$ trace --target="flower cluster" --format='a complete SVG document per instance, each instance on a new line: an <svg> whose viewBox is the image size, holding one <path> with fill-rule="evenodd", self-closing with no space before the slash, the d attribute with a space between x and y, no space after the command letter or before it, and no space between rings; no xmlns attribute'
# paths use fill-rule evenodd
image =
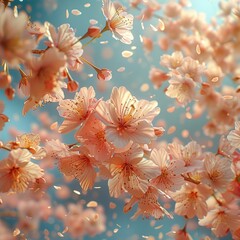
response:
<svg viewBox="0 0 240 240"><path fill-rule="evenodd" d="M239 2L220 0L220 22L213 18L210 23L201 14L189 8L190 0L170 1L161 5L157 0L131 0L129 9L109 0L103 0L99 9L104 25L91 18L85 32L81 32L65 21L57 27L51 22L31 22L27 12L18 12L18 6L12 7L12 1L0 1L0 89L2 96L0 103L0 238L9 239L55 239L69 235L72 239L82 239L87 235L93 237L106 231L107 238L117 233L119 229L107 230L114 225L108 218L106 208L107 196L112 199L109 203L109 209L121 208L124 213L134 212L131 219L143 218L152 219L151 225L164 218L175 223L167 236L180 240L197 238L206 240L211 238L201 233L191 236L199 225L211 230L212 239L226 236L235 240L240 240L240 130L239 65L240 17ZM98 41L107 31L111 32L115 44L122 44L134 51L139 48L130 44L138 43L132 31L134 18L141 26L140 43L151 66L144 62L143 70L148 74L154 88L154 94L138 94L132 91L138 84L128 79L129 86L113 85L114 68L99 68L92 63L99 60L91 57L92 49L87 46ZM16 114L11 115L8 101L22 99L25 103L20 102L23 115L31 115L33 110L38 123L30 124L31 133L22 132L21 127L9 127L11 120L18 123L20 116ZM168 127L168 113L173 114L177 107L192 124L199 118L205 122L203 128L193 133L183 128L183 118L176 115L179 126ZM104 65L115 54L110 47L103 47L109 41L100 41ZM96 72L98 88L83 82L94 75L84 72L86 64ZM133 64L136 56L130 51L126 50L121 53L126 63ZM15 218L13 234L5 224L10 217ZM58 6L55 1L45 0L48 11ZM45 110L50 104L43 106L50 101L57 112L51 111L51 117ZM145 93L153 87L145 82L139 89ZM184 219L184 227L177 226L177 215ZM106 89L111 89L110 97L106 99L107 93L97 96ZM52 230L42 229L45 224L54 224ZM72 9L72 15L82 15L78 9ZM116 72L123 73L128 67L119 67ZM160 67L151 62L157 56ZM140 57L137 62L137 69L143 61ZM98 3L85 3L86 8ZM11 139L4 137L5 133L11 135ZM168 99L170 106L161 100ZM70 11L66 8L66 20ZM135 17L129 11L138 12ZM29 4L26 10L30 13L31 9ZM176 127L182 131L181 138ZM118 217L114 212L112 221ZM126 77L134 76L124 72ZM159 233L159 239L164 237ZM142 236L149 239L154 237ZM232 81L229 85L224 83Z"/></svg>

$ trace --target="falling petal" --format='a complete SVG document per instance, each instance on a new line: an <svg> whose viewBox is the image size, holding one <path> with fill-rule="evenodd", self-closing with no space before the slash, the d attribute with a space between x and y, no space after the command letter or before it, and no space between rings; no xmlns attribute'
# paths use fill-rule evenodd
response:
<svg viewBox="0 0 240 240"><path fill-rule="evenodd" d="M65 14L67 20L69 17L69 12L67 8Z"/></svg>
<svg viewBox="0 0 240 240"><path fill-rule="evenodd" d="M86 8L88 8L92 5L89 3L88 3L84 4L85 9Z"/></svg>
<svg viewBox="0 0 240 240"><path fill-rule="evenodd" d="M123 50L122 55L124 58L128 58L132 56L133 54L133 52L129 51L124 51Z"/></svg>
<svg viewBox="0 0 240 240"><path fill-rule="evenodd" d="M87 204L87 208L88 207L96 208L98 205L99 204L95 201L91 201Z"/></svg>
<svg viewBox="0 0 240 240"><path fill-rule="evenodd" d="M150 25L150 26L154 32L157 32L158 30L156 27L151 24Z"/></svg>
<svg viewBox="0 0 240 240"><path fill-rule="evenodd" d="M165 30L165 26L164 22L160 19L158 19L159 21L159 28L162 32L163 31Z"/></svg>
<svg viewBox="0 0 240 240"><path fill-rule="evenodd" d="M201 55L199 54L201 54L201 50L199 44L197 44L196 49L197 54Z"/></svg>
<svg viewBox="0 0 240 240"><path fill-rule="evenodd" d="M77 16L82 14L78 9L74 9L70 12L74 15Z"/></svg>

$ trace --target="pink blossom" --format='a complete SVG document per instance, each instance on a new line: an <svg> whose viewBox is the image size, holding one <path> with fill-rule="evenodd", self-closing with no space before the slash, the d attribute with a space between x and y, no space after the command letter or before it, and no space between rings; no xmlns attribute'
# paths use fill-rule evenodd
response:
<svg viewBox="0 0 240 240"><path fill-rule="evenodd" d="M51 47L57 47L59 51L64 53L67 57L67 60L68 68L74 71L80 71L82 62L81 64L80 58L83 52L82 45L78 39L75 35L75 31L71 28L69 24L63 24L58 28L58 32L53 25L49 24L48 29L48 34L49 42L46 42L47 45Z"/></svg>
<svg viewBox="0 0 240 240"><path fill-rule="evenodd" d="M153 101L151 102L144 100L137 100L125 87L115 88L114 86L111 96L110 100L106 102L102 101L99 103L96 109L97 113L97 117L106 125L106 139L114 144L118 148L122 148L129 144L132 140L133 141L140 144L149 143L151 139L155 139L154 129L152 126L151 122L156 115L161 111L157 106L157 102Z"/></svg>
<svg viewBox="0 0 240 240"><path fill-rule="evenodd" d="M220 104L221 100L222 97L220 93L216 92L214 88L210 84L206 83L202 83L202 86L200 92L200 96L198 96L199 103L198 104L205 108L208 107L206 108L212 109L216 108L216 104Z"/></svg>
<svg viewBox="0 0 240 240"><path fill-rule="evenodd" d="M83 209L83 205L80 201L76 204L72 204L74 203L68 205L68 211L65 210L62 206L58 207L57 212L63 220L64 224L67 228L69 233L72 238L76 238L80 239L85 235L94 236L101 233L105 231L106 227L106 217L104 211L104 209L100 206L99 206L95 209Z"/></svg>
<svg viewBox="0 0 240 240"><path fill-rule="evenodd" d="M184 60L183 55L181 52L173 52L171 56L169 55L165 55L161 56L160 64L163 66L164 66L171 69L175 69L179 67L183 64Z"/></svg>
<svg viewBox="0 0 240 240"><path fill-rule="evenodd" d="M223 73L220 67L213 62L210 62L208 65L206 71L205 69L205 74L207 78L209 84L213 86L221 86L223 77Z"/></svg>
<svg viewBox="0 0 240 240"><path fill-rule="evenodd" d="M195 83L192 79L188 77L184 77L180 75L174 74L173 74L170 79L169 82L170 84L166 91L166 95L171 98L176 98L176 99L180 104L185 105L192 101L194 99L195 95L195 88L196 84Z"/></svg>
<svg viewBox="0 0 240 240"><path fill-rule="evenodd" d="M230 182L232 181L234 177L234 173L231 169L231 164L230 159L218 156L217 154L217 156L211 153L207 154L204 159L204 170L202 174L203 174L203 181L204 183L209 185L214 189L220 191L225 191Z"/></svg>
<svg viewBox="0 0 240 240"><path fill-rule="evenodd" d="M31 162L30 159L32 156L27 149L18 149L16 150L12 150L7 158L1 161L0 162L0 192L7 192L11 190L11 191L16 192L22 192L26 190L30 182L34 182L37 179L42 177L43 175L43 171L38 165Z"/></svg>
<svg viewBox="0 0 240 240"><path fill-rule="evenodd" d="M29 59L32 50L36 44L34 40L31 36L26 30L28 22L28 17L26 13L20 12L16 18L14 15L14 11L10 8L6 8L0 3L0 58L10 64L14 67L17 67L21 63L28 59Z"/></svg>
<svg viewBox="0 0 240 240"><path fill-rule="evenodd" d="M54 93L58 86L58 76L61 69L65 66L66 60L65 55L57 50L56 48L51 48L44 53L40 58L34 58L28 63L32 73L30 77L28 77L29 97L25 103L23 110L23 114L27 113L29 110L41 101L46 94Z"/></svg>
<svg viewBox="0 0 240 240"><path fill-rule="evenodd" d="M185 227L184 229L180 229L175 231L176 230L170 231L172 232L167 233L167 235L173 238L175 239L173 240L193 240L190 234L186 232L186 231Z"/></svg>
<svg viewBox="0 0 240 240"><path fill-rule="evenodd" d="M166 73L159 69L153 67L152 69L151 67L149 74L149 78L155 87L160 88L163 83L167 80L169 79L169 77Z"/></svg>
<svg viewBox="0 0 240 240"><path fill-rule="evenodd" d="M172 216L168 213L166 209L165 209L160 205L158 201L159 195L160 194L157 188L152 186L149 186L147 190L142 197L137 197L133 196L128 203L125 204L124 208L124 212L127 212L132 209L133 205L137 202L138 202L138 208L136 212L132 217L132 219L136 219L137 217L141 215L144 217L148 218L153 217L156 219L162 219L165 214L169 217L172 218Z"/></svg>
<svg viewBox="0 0 240 240"><path fill-rule="evenodd" d="M222 134L227 131L227 130L226 126L222 126L218 124L218 123L214 121L211 121L207 123L203 128L204 134L206 134L208 136L213 137L217 134Z"/></svg>
<svg viewBox="0 0 240 240"><path fill-rule="evenodd" d="M185 166L188 172L190 172L196 170L202 169L204 155L203 155L201 146L194 141L192 141L188 143L188 144L184 146L175 142L169 145L168 147L170 156L174 159L179 160L183 160L185 164Z"/></svg>
<svg viewBox="0 0 240 240"><path fill-rule="evenodd" d="M233 146L231 144L229 140L223 136L222 135L219 141L218 154L226 157L230 157L231 158L235 152L236 148Z"/></svg>
<svg viewBox="0 0 240 240"><path fill-rule="evenodd" d="M22 148L28 149L33 155L32 154L32 158L39 159L41 159L46 156L46 154L45 150L41 147L39 146L41 140L39 135L35 134L24 134L17 136L16 139L17 142L19 147Z"/></svg>
<svg viewBox="0 0 240 240"><path fill-rule="evenodd" d="M61 158L59 160L59 168L61 172L67 176L71 176L77 178L83 190L86 191L89 189L92 189L96 179L96 173L94 168L97 164L97 163L96 159L92 157L87 149L83 147L82 147L78 150L80 150L80 154L75 154Z"/></svg>
<svg viewBox="0 0 240 240"><path fill-rule="evenodd" d="M203 65L202 65L197 61L189 57L185 57L187 58L184 58L183 64L176 70L183 76L190 78L195 82L201 82L201 76L203 73L205 69Z"/></svg>
<svg viewBox="0 0 240 240"><path fill-rule="evenodd" d="M197 11L191 10L184 10L186 11L182 11L181 14L179 25L180 25L185 28L190 28L194 25L197 20L198 16L196 12Z"/></svg>
<svg viewBox="0 0 240 240"><path fill-rule="evenodd" d="M39 201L37 201L30 199L32 200L27 201L23 200L22 201L20 200L18 204L18 213L20 218L35 218L40 219L42 213L43 215L44 213L45 212L39 210L40 204L41 206L43 201L44 203L46 200L43 199ZM47 201L47 204L50 205L50 203L51 202Z"/></svg>
<svg viewBox="0 0 240 240"><path fill-rule="evenodd" d="M207 213L208 209L206 201L210 195L212 191L210 188L205 185L201 184L186 183L180 190L171 194L172 197L174 201L176 201L175 207L175 211L178 215L185 216L189 218L193 218L195 215L199 218L203 218Z"/></svg>
<svg viewBox="0 0 240 240"><path fill-rule="evenodd" d="M234 125L236 113L238 111L238 107L239 107L237 102L233 100L229 99L225 100L226 99L221 98L218 104L214 109L213 107L209 113L210 117L219 125L222 125L222 127L227 126L227 127L232 126Z"/></svg>
<svg viewBox="0 0 240 240"><path fill-rule="evenodd" d="M122 9L124 8L120 7L116 8L113 3L109 0L103 0L103 5L102 10L105 17L107 21L107 26L110 30L112 33L114 38L126 44L131 44L132 40L134 39L132 34L130 30L132 30L133 26L133 15L129 14Z"/></svg>
<svg viewBox="0 0 240 240"><path fill-rule="evenodd" d="M221 0L219 6L221 10L221 14L227 16L231 14L232 12L232 10L237 3L238 2L233 1L235 0L225 1Z"/></svg>
<svg viewBox="0 0 240 240"><path fill-rule="evenodd" d="M75 138L86 147L90 150L91 150L91 154L95 157L95 159L101 162L109 160L110 158L113 154L115 149L113 145L106 140L106 132L105 130L106 128L104 124L92 114L91 114L87 120L86 121L83 127L80 128L75 135Z"/></svg>
<svg viewBox="0 0 240 240"><path fill-rule="evenodd" d="M168 154L164 148L159 148L161 149L154 149L151 153L150 158L160 169L160 175L152 179L151 182L155 186L163 191L169 190L170 191L175 191L181 188L181 187L185 182L181 174L185 172L184 166L184 162L181 160L170 159L168 155Z"/></svg>
<svg viewBox="0 0 240 240"><path fill-rule="evenodd" d="M39 22L32 22L28 21L27 27L27 31L32 35L35 36L37 41L41 41L39 40L42 39L46 33L46 25L47 24L43 25Z"/></svg>
<svg viewBox="0 0 240 240"><path fill-rule="evenodd" d="M69 147L63 143L58 139L51 139L53 140L48 140L46 141L44 149L46 150L47 157L51 158L55 158L57 159L63 157L65 157L71 155Z"/></svg>
<svg viewBox="0 0 240 240"><path fill-rule="evenodd" d="M126 152L114 154L113 158L109 160L110 166L110 170L112 177L108 182L110 195L115 197L119 197L124 190L129 192L132 196L141 197L147 191L148 185L147 180L158 175L159 171L158 167L151 161L143 158L143 151L137 144L133 144L130 149Z"/></svg>
<svg viewBox="0 0 240 240"><path fill-rule="evenodd" d="M226 235L227 235L228 231L234 232L234 231L238 229L240 225L239 213L240 212L235 210L224 208L226 207L218 207L214 209L210 211L209 211L205 217L199 221L199 225L204 226L210 227L214 234L218 237L222 237Z"/></svg>
<svg viewBox="0 0 240 240"><path fill-rule="evenodd" d="M85 219L85 223L87 220L87 223L85 227L85 230L88 235L92 237L101 233L105 231L106 229L106 219L105 215L104 210L101 206L99 206L95 209L89 209L89 208L84 211L82 217Z"/></svg>
<svg viewBox="0 0 240 240"><path fill-rule="evenodd" d="M94 109L96 107L97 101L95 98L95 92L92 86L88 88L84 87L82 88L81 88L79 92L75 94L74 100L69 99L61 100L57 109L60 115L61 116L65 118L65 119L59 129L60 134L61 133L66 133L71 131L75 128L81 126L82 123L87 119L89 115Z"/></svg>
<svg viewBox="0 0 240 240"><path fill-rule="evenodd" d="M180 4L175 2L171 2L167 3L164 7L164 13L167 17L174 18L179 17L179 16L181 12L182 8Z"/></svg>
<svg viewBox="0 0 240 240"><path fill-rule="evenodd" d="M227 138L232 146L233 146L240 149L240 121L236 121L235 124L235 130L230 131L230 132L227 137Z"/></svg>
<svg viewBox="0 0 240 240"><path fill-rule="evenodd" d="M147 52L151 52L152 51L154 47L153 42L151 38L143 37L143 46L144 48Z"/></svg>

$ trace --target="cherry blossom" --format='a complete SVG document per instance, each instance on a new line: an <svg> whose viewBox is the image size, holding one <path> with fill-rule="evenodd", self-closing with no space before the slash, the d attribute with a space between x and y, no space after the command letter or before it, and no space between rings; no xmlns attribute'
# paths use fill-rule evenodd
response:
<svg viewBox="0 0 240 240"><path fill-rule="evenodd" d="M169 76L161 70L156 68L151 68L150 72L149 73L149 78L154 85L155 86L158 88L161 87L162 83L169 79Z"/></svg>
<svg viewBox="0 0 240 240"><path fill-rule="evenodd" d="M237 147L235 148L240 148L240 122L238 121L236 122L235 123L235 130L233 130L228 134L227 138L232 146Z"/></svg>
<svg viewBox="0 0 240 240"><path fill-rule="evenodd" d="M160 64L163 66L164 66L171 69L175 69L179 67L183 64L183 54L180 52L173 52L171 56L169 55L165 55L161 56Z"/></svg>
<svg viewBox="0 0 240 240"><path fill-rule="evenodd" d="M27 85L29 86L29 97L25 102L23 110L23 114L25 114L32 108L41 101L43 97L47 94L54 93L58 85L58 79L59 71L65 66L66 62L66 58L64 54L60 52L55 48L51 48L44 53L40 58L33 58L29 63L29 67L32 71L32 75L28 79Z"/></svg>
<svg viewBox="0 0 240 240"><path fill-rule="evenodd" d="M187 145L184 146L175 142L171 144L170 143L168 147L169 149L169 153L172 157L174 159L179 160L183 160L187 169L187 171L191 171L199 169L201 169L203 165L203 161L204 156L202 152L201 146L194 141L190 141Z"/></svg>
<svg viewBox="0 0 240 240"><path fill-rule="evenodd" d="M155 178L151 179L151 183L156 186L163 191L169 190L170 191L175 191L181 188L181 186L185 183L181 174L185 172L184 166L184 162L181 160L174 160L173 158L171 161L166 150L162 148L158 149L154 149L151 153L150 157L156 165L158 165L160 169L160 175Z"/></svg>
<svg viewBox="0 0 240 240"><path fill-rule="evenodd" d="M81 186L84 191L87 191L88 189L92 189L96 179L96 172L94 168L98 163L95 158L92 157L89 152L88 149L82 147L82 148L79 149L81 153L77 154L73 153L72 155L64 157L59 159L59 170L67 176L71 176L74 177L78 179Z"/></svg>
<svg viewBox="0 0 240 240"><path fill-rule="evenodd" d="M240 194L240 126L239 122L240 104L240 69L239 64L240 20L239 1L219 1L219 13L210 17L198 11L190 0L174 0L164 3L154 0L131 0L123 5L112 0L94 1L69 7L54 0L44 0L43 11L37 11L41 4L16 4L10 0L0 0L0 94L1 98L0 105L0 238L43 239L69 238L82 239L86 237L134 239L143 231L124 231L146 218L143 239L170 238L182 240L219 238L240 239L240 214L239 210ZM48 13L60 18L50 20ZM168 219L169 231L162 220ZM44 226L54 222L54 229ZM18 105L24 105L20 115ZM105 35L109 30L113 37ZM126 219L122 218L121 207ZM65 10L65 20L61 17Z"/></svg>
<svg viewBox="0 0 240 240"><path fill-rule="evenodd" d="M233 179L234 175L232 170L231 169L231 163L228 158L225 158L211 154L207 154L204 159L204 163L203 182L210 185L214 190L223 191L225 191L228 185Z"/></svg>
<svg viewBox="0 0 240 240"><path fill-rule="evenodd" d="M159 192L156 187L151 186L150 185L144 195L140 198L133 196L128 203L125 204L124 208L124 212L128 212L137 201L138 203L138 208L136 212L132 217L132 219L136 219L137 217L141 215L146 218L153 217L156 219L161 219L165 214L169 217L172 218L171 214L159 204L158 200Z"/></svg>
<svg viewBox="0 0 240 240"><path fill-rule="evenodd" d="M222 237L226 235L229 230L234 232L234 231L238 229L240 222L239 217L239 213L233 210L222 207L218 207L218 208L212 210L208 212L208 214L202 219L199 222L200 225L210 227L214 234L218 237Z"/></svg>
<svg viewBox="0 0 240 240"><path fill-rule="evenodd" d="M84 144L88 149L91 149L91 153L98 161L103 162L109 160L113 154L115 150L115 147L110 143L106 140L106 128L104 124L92 114L91 114L85 123L83 127L79 129L75 135L75 137L79 142Z"/></svg>
<svg viewBox="0 0 240 240"><path fill-rule="evenodd" d="M40 140L41 140L39 135L33 134L22 134L24 135L17 136L16 140L19 147L22 148L28 149L33 155L32 158L39 159L44 158L46 154L44 149L38 145L40 145Z"/></svg>
<svg viewBox="0 0 240 240"><path fill-rule="evenodd" d="M106 126L106 139L114 144L118 148L123 148L132 141L140 144L149 143L150 140L155 138L154 130L151 123L152 119L161 111L157 106L157 102L153 101L151 102L144 100L137 100L125 87L115 88L114 86L111 96L110 100L105 102L101 101L96 108L97 116Z"/></svg>
<svg viewBox="0 0 240 240"><path fill-rule="evenodd" d="M109 187L109 191L111 196L118 197L121 195L124 190L137 197L141 197L146 192L148 188L148 184L147 180L158 175L159 171L158 167L151 161L143 158L143 151L137 144L133 144L130 149L126 152L114 154L113 158L109 160L110 166L110 172L112 176L108 183Z"/></svg>
<svg viewBox="0 0 240 240"><path fill-rule="evenodd" d="M208 197L209 197L211 193L211 189L206 186L207 185L201 185L203 184L196 185L192 183L186 183L179 191L172 193L172 198L176 201L175 208L175 213L189 218L193 218L195 215L199 218L203 218L206 214L207 216L208 209L206 201Z"/></svg>
<svg viewBox="0 0 240 240"><path fill-rule="evenodd" d="M184 229L180 229L176 231L172 231L166 234L169 236L175 239L176 240L193 240L190 234L186 232L186 231L185 227Z"/></svg>
<svg viewBox="0 0 240 240"><path fill-rule="evenodd" d="M182 77L181 75L175 75L177 74L172 75L169 81L170 85L167 89L165 94L171 98L176 98L179 103L185 105L193 100L195 95L195 91L194 90L196 85L192 79L188 77Z"/></svg>
<svg viewBox="0 0 240 240"><path fill-rule="evenodd" d="M43 176L43 169L42 169L36 164L31 162L30 160L32 156L27 149L17 149L16 150L12 150L7 158L1 161L0 162L1 166L0 175L1 180L0 189L1 192L7 192L11 190L11 191L16 192L22 192L26 190L28 186L28 184Z"/></svg>
<svg viewBox="0 0 240 240"><path fill-rule="evenodd" d="M75 35L75 31L71 28L69 24L62 24L58 29L58 31L56 31L55 27L49 23L48 28L48 34L49 42L45 42L45 44L49 47L55 47L59 49L59 51L64 53L67 57L68 68L74 71L78 71L82 68L80 68L81 63L80 58L83 52L82 45L81 43Z"/></svg>
<svg viewBox="0 0 240 240"><path fill-rule="evenodd" d="M103 0L103 5L102 10L105 17L107 21L107 25L106 26L112 33L114 38L117 39L126 44L131 44L131 43L134 38L130 30L132 30L133 26L133 15L129 14L121 7L116 8L113 3L109 0Z"/></svg>
<svg viewBox="0 0 240 240"><path fill-rule="evenodd" d="M80 238L86 235L94 236L98 234L103 232L106 228L106 219L103 208L100 206L93 210L94 209L84 209L82 204L83 203L79 202L76 204L72 203L68 205L66 210L63 206L60 210L60 204L58 208L59 209L54 210L56 211L56 215L60 215L58 216L63 219L64 225L66 226L69 233L73 238Z"/></svg>
<svg viewBox="0 0 240 240"><path fill-rule="evenodd" d="M64 117L65 119L59 129L60 133L66 133L81 125L87 118L97 105L97 101L95 98L95 92L92 86L88 88L84 87L80 89L80 90L75 96L74 100L69 99L65 99L59 102L59 107L57 107L58 113L59 111L60 116Z"/></svg>
<svg viewBox="0 0 240 240"><path fill-rule="evenodd" d="M2 59L10 64L14 67L30 58L31 51L35 46L36 44L34 40L31 36L26 30L27 25L28 21L28 15L24 12L20 12L16 18L14 15L14 11L10 8L5 8L0 2L0 55L1 59Z"/></svg>

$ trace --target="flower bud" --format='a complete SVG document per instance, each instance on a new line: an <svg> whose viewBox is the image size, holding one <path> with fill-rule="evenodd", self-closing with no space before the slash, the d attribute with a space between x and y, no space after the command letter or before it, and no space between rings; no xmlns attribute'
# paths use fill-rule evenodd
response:
<svg viewBox="0 0 240 240"><path fill-rule="evenodd" d="M13 99L15 95L15 90L11 87L9 87L5 89L5 93L6 97L10 100L14 100Z"/></svg>
<svg viewBox="0 0 240 240"><path fill-rule="evenodd" d="M112 77L111 71L107 69L100 69L96 72L98 72L97 77L99 80L104 81L109 81Z"/></svg>
<svg viewBox="0 0 240 240"><path fill-rule="evenodd" d="M100 36L101 30L99 27L95 26L91 26L88 28L88 32L87 33L89 37L96 38Z"/></svg>
<svg viewBox="0 0 240 240"><path fill-rule="evenodd" d="M4 89L8 87L10 85L11 81L11 76L5 72L0 72L0 89Z"/></svg>
<svg viewBox="0 0 240 240"><path fill-rule="evenodd" d="M69 92L76 92L78 88L78 86L79 86L77 82L73 80L69 81L67 84L67 88Z"/></svg>

